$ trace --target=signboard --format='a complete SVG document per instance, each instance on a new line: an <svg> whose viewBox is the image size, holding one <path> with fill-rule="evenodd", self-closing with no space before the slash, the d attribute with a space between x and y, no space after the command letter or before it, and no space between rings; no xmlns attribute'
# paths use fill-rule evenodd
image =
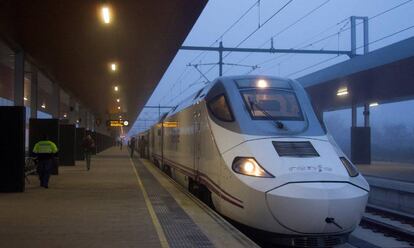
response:
<svg viewBox="0 0 414 248"><path fill-rule="evenodd" d="M107 122L107 126L110 127L124 127L129 126L129 121L127 120L108 120Z"/></svg>

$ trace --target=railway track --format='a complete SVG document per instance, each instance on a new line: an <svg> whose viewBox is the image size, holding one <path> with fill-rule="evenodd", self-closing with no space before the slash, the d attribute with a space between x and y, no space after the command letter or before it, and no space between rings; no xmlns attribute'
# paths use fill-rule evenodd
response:
<svg viewBox="0 0 414 248"><path fill-rule="evenodd" d="M378 207L370 205L366 207L366 211L361 221L360 225L362 228L369 229L373 231L378 233L382 233L386 237L391 237L399 241L405 242L414 247L414 217L409 215L404 214Z"/></svg>

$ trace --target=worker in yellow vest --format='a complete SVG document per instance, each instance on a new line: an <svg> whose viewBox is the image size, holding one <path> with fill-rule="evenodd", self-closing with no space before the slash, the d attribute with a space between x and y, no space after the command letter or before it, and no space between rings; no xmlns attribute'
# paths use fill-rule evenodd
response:
<svg viewBox="0 0 414 248"><path fill-rule="evenodd" d="M53 166L53 158L57 155L58 149L56 145L56 144L49 140L48 140L46 136L44 139L36 143L33 150L33 153L35 153L38 160L38 172L39 176L40 184L41 187L48 188L48 184L50 176Z"/></svg>

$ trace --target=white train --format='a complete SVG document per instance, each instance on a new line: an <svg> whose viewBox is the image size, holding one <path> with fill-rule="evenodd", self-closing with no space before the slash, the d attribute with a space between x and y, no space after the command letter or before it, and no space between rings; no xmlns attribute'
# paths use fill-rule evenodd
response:
<svg viewBox="0 0 414 248"><path fill-rule="evenodd" d="M198 195L223 215L254 230L273 235L279 241L289 245L308 246L329 246L343 242L359 223L368 199L369 185L330 137L316 115L305 91L299 83L293 80L261 76L242 76L238 77L220 77L180 104L145 134L149 143L149 155L154 162L179 183Z"/></svg>

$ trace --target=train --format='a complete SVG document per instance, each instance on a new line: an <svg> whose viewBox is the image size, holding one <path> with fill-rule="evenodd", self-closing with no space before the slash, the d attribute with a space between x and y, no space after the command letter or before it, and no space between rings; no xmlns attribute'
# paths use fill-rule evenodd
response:
<svg viewBox="0 0 414 248"><path fill-rule="evenodd" d="M139 134L140 138L147 141L147 152L152 162L180 184L228 219L258 232L266 234L285 245L312 247L331 246L345 242L352 231L358 226L368 200L369 185L354 165L338 146L315 111L306 90L296 80L267 76L230 76L217 78L176 106L147 131Z"/></svg>

